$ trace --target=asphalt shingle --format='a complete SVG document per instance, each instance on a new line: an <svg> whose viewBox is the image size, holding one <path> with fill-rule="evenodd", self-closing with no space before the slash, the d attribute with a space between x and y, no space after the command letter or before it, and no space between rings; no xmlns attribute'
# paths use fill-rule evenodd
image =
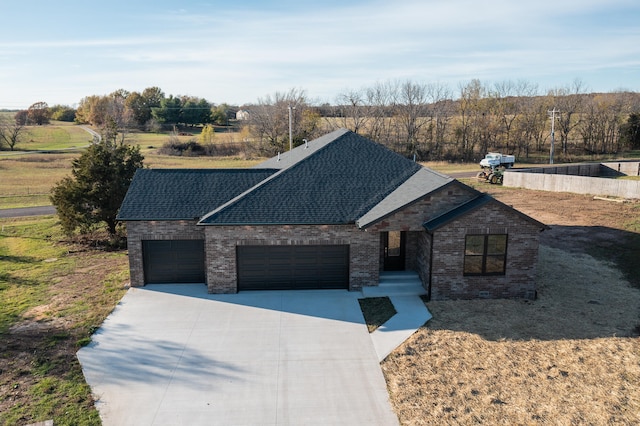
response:
<svg viewBox="0 0 640 426"><path fill-rule="evenodd" d="M274 169L140 169L136 173L121 207L118 216L118 220L188 220L199 219L207 213L230 200L275 173Z"/></svg>
<svg viewBox="0 0 640 426"><path fill-rule="evenodd" d="M409 205L450 183L455 179L426 168L421 168L386 197L360 218L358 219L357 224L360 228L365 228Z"/></svg>
<svg viewBox="0 0 640 426"><path fill-rule="evenodd" d="M321 147L314 146L315 141L310 142L310 155L300 154L304 146L296 148L290 157L297 160L231 202L214 211L202 220L203 224L223 225L238 224L342 224L353 223L397 188L410 177L423 167L378 144L352 132L341 130L319 139ZM268 166L277 159L262 163Z"/></svg>

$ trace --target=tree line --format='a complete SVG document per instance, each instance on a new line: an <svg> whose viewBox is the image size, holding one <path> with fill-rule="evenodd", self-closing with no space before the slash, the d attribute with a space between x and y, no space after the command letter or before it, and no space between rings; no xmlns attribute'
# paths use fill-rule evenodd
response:
<svg viewBox="0 0 640 426"><path fill-rule="evenodd" d="M475 161L490 151L499 151L522 158L542 157L549 152L551 140L551 111L555 121L553 128L557 140L559 157L568 162L575 156L617 154L630 149L640 149L640 94L634 92L588 93L580 79L542 95L537 85L524 81L503 81L487 85L475 79L459 85L455 91L443 83L421 83L409 80L380 82L360 89L348 89L339 94L333 104L312 105L303 89L294 89L260 98L256 104L242 106L249 114L248 124L255 139L262 149L272 152L288 150L289 141L289 116L291 120L293 146L337 128L346 128L387 146L403 155L423 161Z"/></svg>
<svg viewBox="0 0 640 426"><path fill-rule="evenodd" d="M76 122L101 127L110 119L114 119L119 128L135 127L155 131L168 127L181 126L196 126L210 124L216 124L223 125L227 123L231 107L225 104L216 106L202 97L165 95L159 87L149 87L140 92L131 92L121 89L104 96L94 95L83 98L78 106L75 117Z"/></svg>
<svg viewBox="0 0 640 426"><path fill-rule="evenodd" d="M327 108L333 111L333 126L345 127L391 147L407 156L414 155L421 160L475 160L489 151L499 151L525 158L548 152L551 138L551 110L555 119L554 128L560 154L566 161L577 155L596 155L615 154L630 149L640 149L640 141L634 135L633 117L640 112L640 95L634 92L588 93L580 80L575 80L572 84L540 94L537 85L524 81L504 81L488 85L475 80L459 85L456 92L444 84L423 84L410 81L379 83L367 88L346 91L337 97L337 106Z"/></svg>
<svg viewBox="0 0 640 426"><path fill-rule="evenodd" d="M108 95L94 95L83 98L76 110L61 106L49 107L42 101L16 114L16 126L47 123L49 119L69 119L101 128L112 119L121 132L134 128L156 132L168 128L234 124L245 129L245 143L267 155L284 151L339 127L344 127L385 145L406 156L422 160L474 161L489 151L499 151L522 158L541 157L550 149L553 111L556 148L561 160L570 161L574 156L615 154L631 149L640 149L638 123L640 115L640 94L634 92L588 93L583 81L574 80L571 84L542 93L537 85L526 81L503 81L487 84L475 79L458 85L455 89L443 83L425 83L408 80L380 82L360 89L347 89L338 94L332 103L319 104L309 99L305 90L296 88L264 96L255 103L241 106L215 105L201 97L167 95L159 87L149 87L138 93L120 89ZM5 122L0 128L0 140L12 149L16 142ZM235 114L240 109L246 111L249 119L234 122Z"/></svg>

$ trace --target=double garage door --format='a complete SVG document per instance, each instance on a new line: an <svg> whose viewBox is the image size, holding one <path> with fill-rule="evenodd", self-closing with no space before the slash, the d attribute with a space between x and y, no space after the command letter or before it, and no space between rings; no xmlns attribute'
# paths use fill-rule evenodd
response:
<svg viewBox="0 0 640 426"><path fill-rule="evenodd" d="M349 245L301 245L297 246L237 246L237 268L238 290L329 289L347 289L349 281ZM144 267L145 283L206 283L204 240L149 240L142 242Z"/></svg>
<svg viewBox="0 0 640 426"><path fill-rule="evenodd" d="M306 245L302 246L237 246L238 290L295 289L347 289L349 280L349 245Z"/></svg>

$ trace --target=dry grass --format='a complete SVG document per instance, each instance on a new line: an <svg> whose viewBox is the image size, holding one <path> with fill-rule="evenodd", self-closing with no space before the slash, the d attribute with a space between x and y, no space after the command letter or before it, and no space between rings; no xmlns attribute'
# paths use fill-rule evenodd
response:
<svg viewBox="0 0 640 426"><path fill-rule="evenodd" d="M395 409L403 425L480 423L489 424L640 424L640 339L634 336L640 310L640 292L630 287L620 272L607 263L583 254L542 246L540 252L539 275L539 298L534 302L511 300L487 300L430 302L428 306L434 318L385 360L382 365Z"/></svg>
<svg viewBox="0 0 640 426"><path fill-rule="evenodd" d="M0 180L0 196L19 195L48 194L54 183L66 176L70 174L71 164L72 159L80 154L31 154L0 158L0 172L3 176Z"/></svg>
<svg viewBox="0 0 640 426"><path fill-rule="evenodd" d="M64 154L27 154L6 156L0 157L0 208L27 207L39 205L49 205L48 197L52 187L64 177L71 174L71 161L81 155L77 153L66 153ZM145 156L145 166L155 168L240 168L251 167L264 159L246 159L230 157L179 157L163 156L148 152ZM6 198L17 196L21 198Z"/></svg>

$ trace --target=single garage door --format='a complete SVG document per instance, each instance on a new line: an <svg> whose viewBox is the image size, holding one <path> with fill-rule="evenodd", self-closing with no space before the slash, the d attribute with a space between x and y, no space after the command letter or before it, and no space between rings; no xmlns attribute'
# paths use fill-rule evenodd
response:
<svg viewBox="0 0 640 426"><path fill-rule="evenodd" d="M205 283L204 240L148 240L143 242L143 254L145 283Z"/></svg>
<svg viewBox="0 0 640 426"><path fill-rule="evenodd" d="M272 289L276 290L297 289L348 289L349 275L349 245L305 245L303 246L237 246L238 284L238 290L259 290Z"/></svg>

